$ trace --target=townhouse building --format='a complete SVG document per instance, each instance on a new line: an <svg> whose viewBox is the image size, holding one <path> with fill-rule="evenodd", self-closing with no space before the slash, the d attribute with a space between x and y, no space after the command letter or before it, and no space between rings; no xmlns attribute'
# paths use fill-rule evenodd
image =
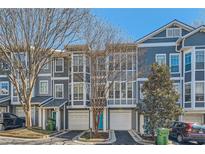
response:
<svg viewBox="0 0 205 154"><path fill-rule="evenodd" d="M106 105L103 113L100 119L100 123L99 128L105 130L111 129L118 130L126 130L135 129L143 134L147 118L138 112L137 108L137 104L141 102L143 98L143 94L141 92L141 88L149 73L150 67L152 63L166 64L170 67L171 79L174 83L176 89L180 95L180 99L176 103L183 107L184 113L179 118L180 120L197 122L205 124L205 54L205 26L201 26L197 28L191 26L177 20L174 20L138 40L132 44L128 44L129 48L129 52L125 52L119 55L119 59L126 59L126 63L119 67L119 71L122 72L115 80L110 90L106 100ZM45 129L47 121L50 117L56 119L56 126L58 130L62 129L77 130L85 130L92 127L92 113L90 104L91 88L91 73L90 69L92 62L88 55L85 53L86 45L65 46L64 52L56 52L52 61L45 66L40 72L33 92L32 105L32 121L34 126L38 126ZM25 116L20 104L15 89L8 79L7 74L9 71L3 63L2 66L4 70L0 75L0 112L10 112L20 116ZM105 61L116 60L108 56ZM110 66L103 68L106 70ZM105 82L110 82L109 79Z"/></svg>

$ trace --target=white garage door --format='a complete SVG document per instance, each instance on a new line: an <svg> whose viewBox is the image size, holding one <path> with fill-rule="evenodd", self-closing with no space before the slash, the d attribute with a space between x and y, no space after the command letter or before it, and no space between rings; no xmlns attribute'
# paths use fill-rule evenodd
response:
<svg viewBox="0 0 205 154"><path fill-rule="evenodd" d="M73 111L68 111L68 126L70 130L85 130L89 129L89 111L83 111L75 110L71 110Z"/></svg>
<svg viewBox="0 0 205 154"><path fill-rule="evenodd" d="M203 124L204 123L203 116L202 114L191 114L189 115L184 115L183 120L183 121L188 122L195 122L201 124Z"/></svg>
<svg viewBox="0 0 205 154"><path fill-rule="evenodd" d="M110 129L117 130L130 130L131 128L131 119L132 117L131 118L132 113L131 115L131 110L110 110Z"/></svg>

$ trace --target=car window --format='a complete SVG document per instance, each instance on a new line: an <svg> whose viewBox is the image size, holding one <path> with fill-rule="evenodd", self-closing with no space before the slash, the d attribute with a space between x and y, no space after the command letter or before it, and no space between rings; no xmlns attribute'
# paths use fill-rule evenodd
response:
<svg viewBox="0 0 205 154"><path fill-rule="evenodd" d="M14 119L17 118L15 115L11 114L10 113L10 118Z"/></svg>
<svg viewBox="0 0 205 154"><path fill-rule="evenodd" d="M203 131L203 127L200 125L193 125L192 128L192 132L197 133L201 131L202 129Z"/></svg>

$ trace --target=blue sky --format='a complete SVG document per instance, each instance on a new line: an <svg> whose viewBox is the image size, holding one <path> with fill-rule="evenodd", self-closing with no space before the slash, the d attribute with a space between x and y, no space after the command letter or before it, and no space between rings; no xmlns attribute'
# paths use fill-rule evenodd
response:
<svg viewBox="0 0 205 154"><path fill-rule="evenodd" d="M158 28L162 26L175 19L179 20L186 23L187 24L193 25L193 22L198 20L202 21L203 19L205 22L205 9L92 9L92 13L101 18L120 28L122 30L130 37L134 40L136 40L140 38Z"/></svg>

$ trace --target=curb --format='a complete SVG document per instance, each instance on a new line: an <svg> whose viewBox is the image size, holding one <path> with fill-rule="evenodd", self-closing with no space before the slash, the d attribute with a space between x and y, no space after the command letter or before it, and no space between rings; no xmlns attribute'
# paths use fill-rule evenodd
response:
<svg viewBox="0 0 205 154"><path fill-rule="evenodd" d="M44 137L35 139L36 138L31 139L33 138L22 138L14 137L4 136L0 136L0 139L10 139L14 140L27 141L33 141L44 140L59 136L67 132L63 131L58 131L60 132L56 132L49 135L45 135Z"/></svg>
<svg viewBox="0 0 205 154"><path fill-rule="evenodd" d="M85 145L89 145L102 144L110 144L115 142L116 141L116 137L114 131L112 130L109 131L111 137L110 138L108 141L103 142L97 141L99 142L95 141L97 142L93 141L81 141L79 140L80 136L84 134L86 131L84 131L72 139L73 142L76 143L77 143Z"/></svg>
<svg viewBox="0 0 205 154"><path fill-rule="evenodd" d="M141 145L156 145L154 143L150 141L144 140L133 130L130 130L128 131L131 136L135 141L136 142Z"/></svg>

